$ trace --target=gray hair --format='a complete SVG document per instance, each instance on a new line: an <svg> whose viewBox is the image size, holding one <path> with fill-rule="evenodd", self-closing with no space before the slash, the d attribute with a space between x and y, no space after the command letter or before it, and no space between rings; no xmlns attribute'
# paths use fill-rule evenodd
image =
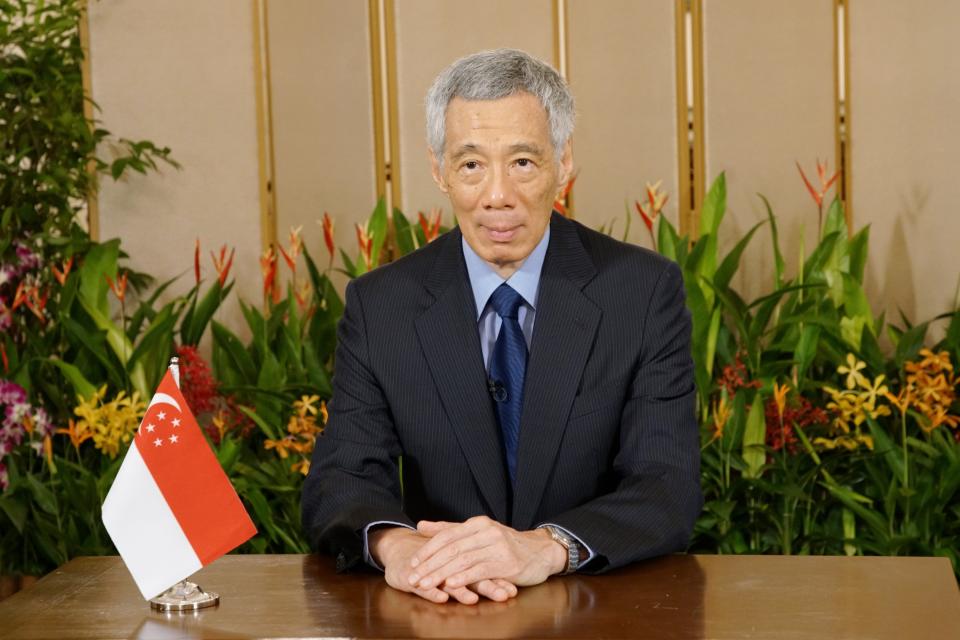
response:
<svg viewBox="0 0 960 640"><path fill-rule="evenodd" d="M510 49L497 49L478 52L457 60L438 75L426 95L426 118L427 142L441 167L445 141L445 118L449 103L456 97L468 100L494 100L525 92L535 96L546 110L552 143L558 160L574 129L574 100L564 79L549 65L520 50Z"/></svg>

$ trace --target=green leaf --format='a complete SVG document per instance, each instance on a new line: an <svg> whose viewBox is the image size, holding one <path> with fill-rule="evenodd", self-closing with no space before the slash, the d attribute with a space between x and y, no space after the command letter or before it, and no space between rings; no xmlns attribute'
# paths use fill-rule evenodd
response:
<svg viewBox="0 0 960 640"><path fill-rule="evenodd" d="M26 505L19 501L11 494L6 496L0 496L0 508L6 515L18 533L23 534L25 524L27 516L27 509Z"/></svg>
<svg viewBox="0 0 960 640"><path fill-rule="evenodd" d="M35 503L38 506L45 512L52 515L56 515L58 511L56 499L52 491L42 483L32 474L27 474L25 477L27 487L32 495Z"/></svg>
<svg viewBox="0 0 960 640"><path fill-rule="evenodd" d="M717 287L727 288L734 274L739 268L742 254L752 238L754 234L763 223L763 220L753 226L726 256L720 266L717 270L713 280Z"/></svg>
<svg viewBox="0 0 960 640"><path fill-rule="evenodd" d="M223 289L218 280L214 280L209 290L197 303L189 320L189 326L185 329L181 326L181 338L184 344L194 346L199 343L208 324L222 302L229 294L234 285L233 281Z"/></svg>
<svg viewBox="0 0 960 640"><path fill-rule="evenodd" d="M676 230L669 220L660 215L660 220L657 231L658 236L657 245L658 252L665 257L676 262L678 259L678 253L677 248L681 243Z"/></svg>
<svg viewBox="0 0 960 640"><path fill-rule="evenodd" d="M117 263L119 255L120 239L113 239L103 243L94 243L86 254L79 270L80 278L80 286L79 293L81 300L104 316L109 316L109 309L107 294L109 287L105 275L115 279L117 275Z"/></svg>
<svg viewBox="0 0 960 640"><path fill-rule="evenodd" d="M714 181L709 190L706 196L701 209L700 224L700 236L711 235L715 237L725 212L727 192L726 191L725 172L721 172Z"/></svg>
<svg viewBox="0 0 960 640"><path fill-rule="evenodd" d="M864 271L868 255L869 233L870 229L867 225L851 238L848 244L849 263L849 274L859 283L863 283Z"/></svg>
<svg viewBox="0 0 960 640"><path fill-rule="evenodd" d="M382 249L386 239L388 222L386 202L384 198L380 198L368 222L367 231L372 240L372 251L371 258L372 268L378 266Z"/></svg>
<svg viewBox="0 0 960 640"><path fill-rule="evenodd" d="M211 325L214 342L226 355L229 362L242 380L251 383L257 378L257 370L252 359L239 339L225 327L214 320Z"/></svg>
<svg viewBox="0 0 960 640"><path fill-rule="evenodd" d="M90 398L97 390L83 375L77 367L56 358L50 357L47 361L59 368L73 387L77 395L84 398Z"/></svg>
<svg viewBox="0 0 960 640"><path fill-rule="evenodd" d="M794 360L797 365L797 374L800 379L804 379L807 370L813 362L816 355L819 342L821 328L816 325L807 325L804 326L794 352Z"/></svg>
<svg viewBox="0 0 960 640"><path fill-rule="evenodd" d="M69 317L62 317L61 322L67 334L81 346L85 348L104 368L113 383L118 386L125 386L126 375L120 372L115 361L109 358L104 336L100 334L91 334L83 325Z"/></svg>
<svg viewBox="0 0 960 640"><path fill-rule="evenodd" d="M703 259L698 270L699 275L708 279L713 280L717 266L718 252L718 229L724 215L726 204L726 193L725 174L721 173L716 179L706 195L701 212L701 238L705 238L707 242Z"/></svg>
<svg viewBox="0 0 960 640"><path fill-rule="evenodd" d="M744 476L748 478L760 478L766 459L766 426L762 396L758 393L755 397L748 414L743 438L742 457L747 466Z"/></svg>
<svg viewBox="0 0 960 640"><path fill-rule="evenodd" d="M174 314L173 303L169 303L159 312L143 335L139 343L134 350L127 365L128 369L137 365L142 358L146 359L147 365L151 372L150 387L154 387L159 383L161 374L166 368L169 357L173 354L173 336L177 315Z"/></svg>
<svg viewBox="0 0 960 640"><path fill-rule="evenodd" d="M410 223L403 213L398 208L394 208L393 213L393 219L395 234L396 247L400 256L406 255L414 251L417 247L415 240L415 235Z"/></svg>
<svg viewBox="0 0 960 640"><path fill-rule="evenodd" d="M909 360L915 359L923 345L928 327L928 323L924 322L913 327L903 333L896 345L895 361L898 368L902 368L905 362Z"/></svg>
<svg viewBox="0 0 960 640"><path fill-rule="evenodd" d="M278 439L279 435L277 430L259 415L256 411L244 406L239 406L238 409L252 420L269 439Z"/></svg>
<svg viewBox="0 0 960 640"><path fill-rule="evenodd" d="M826 237L831 234L836 233L845 238L848 230L842 204L838 197L834 199L829 206L822 232L822 237Z"/></svg>
<svg viewBox="0 0 960 640"><path fill-rule="evenodd" d="M785 270L785 262L779 246L778 229L776 222L776 218L773 212L770 204L766 197L758 193L757 195L761 198L764 203L770 225L772 242L774 255L775 271L776 276L775 283L778 288L783 284L783 274Z"/></svg>

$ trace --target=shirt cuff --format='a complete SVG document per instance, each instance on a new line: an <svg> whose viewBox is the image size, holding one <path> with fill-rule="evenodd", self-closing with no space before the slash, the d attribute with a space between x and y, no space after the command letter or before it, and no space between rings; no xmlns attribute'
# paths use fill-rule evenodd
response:
<svg viewBox="0 0 960 640"><path fill-rule="evenodd" d="M579 562L578 570L582 569L586 564L593 560L596 555L592 549L578 536L564 527L551 523L543 523L535 527L539 529L547 526L551 526L557 528L576 540L579 545L586 551L586 556Z"/></svg>
<svg viewBox="0 0 960 640"><path fill-rule="evenodd" d="M382 572L384 571L383 567L377 564L370 554L368 535L369 537L370 528L385 525L389 525L407 528L411 530L416 530L407 524L393 521L377 521L367 524L363 531L363 553L364 561L370 566Z"/></svg>

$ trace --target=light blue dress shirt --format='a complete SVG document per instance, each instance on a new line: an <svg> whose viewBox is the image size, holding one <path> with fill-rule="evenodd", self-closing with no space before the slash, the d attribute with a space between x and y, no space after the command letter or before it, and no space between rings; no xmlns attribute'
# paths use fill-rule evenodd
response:
<svg viewBox="0 0 960 640"><path fill-rule="evenodd" d="M518 319L529 351L533 334L540 277L550 237L549 225L543 237L520 267L507 279L502 278L489 264L477 255L463 237L462 249L475 302L480 343L485 368L489 372L491 355L502 323L501 319L492 307L487 304L492 293L505 282L521 295L524 301L518 311ZM378 521L368 524L364 531L364 557L368 564L378 569L383 570L373 559L369 552L368 535L370 528L378 525L389 524L400 526L406 525L390 521ZM552 525L564 531L577 540L588 552L580 563L581 567L594 558L594 553L578 536L557 525ZM551 524L543 523L538 528Z"/></svg>

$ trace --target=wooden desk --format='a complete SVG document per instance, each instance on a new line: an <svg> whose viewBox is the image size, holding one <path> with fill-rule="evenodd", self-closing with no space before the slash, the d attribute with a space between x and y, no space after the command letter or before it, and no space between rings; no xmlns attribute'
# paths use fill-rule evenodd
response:
<svg viewBox="0 0 960 640"><path fill-rule="evenodd" d="M221 606L191 615L171 615L150 611L118 557L76 559L0 604L0 638L7 640L51 638L174 638L321 637L400 638L420 637L483 638L543 637L576 638L845 638L960 639L960 594L948 561L941 558L727 556L673 556L647 562L603 576L567 576L521 591L516 599L506 603L485 602L473 607L457 604L437 605L387 588L380 575L334 573L330 558L311 556L226 556L200 572L196 579L204 588L221 593Z"/></svg>

